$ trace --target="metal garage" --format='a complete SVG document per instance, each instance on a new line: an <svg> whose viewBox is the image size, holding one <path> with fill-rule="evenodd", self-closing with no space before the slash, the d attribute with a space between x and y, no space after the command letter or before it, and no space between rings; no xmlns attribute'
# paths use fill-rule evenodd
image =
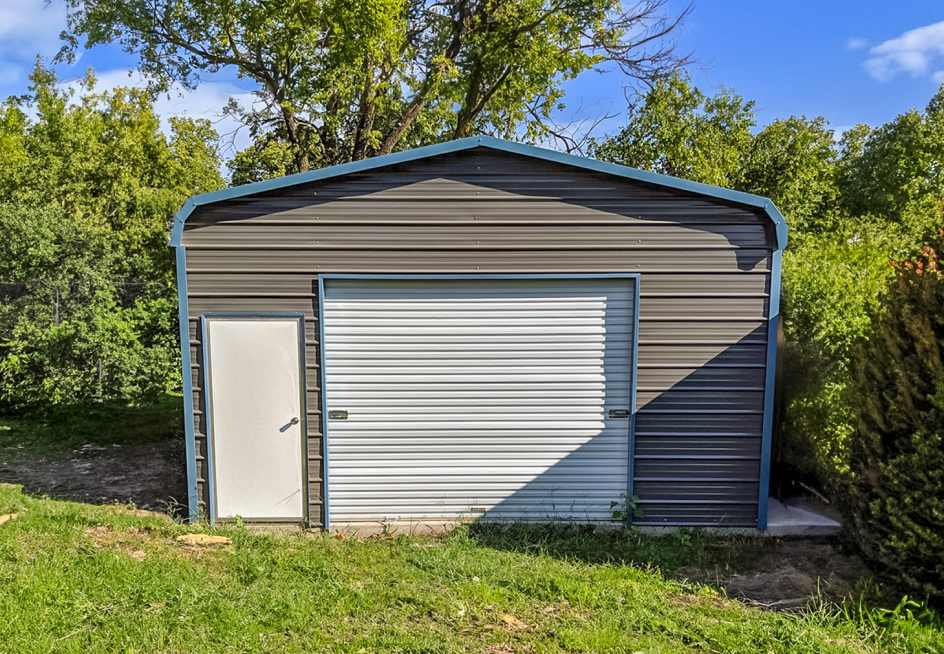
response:
<svg viewBox="0 0 944 654"><path fill-rule="evenodd" d="M767 199L513 143L477 137L193 197L177 216L170 241L177 253L191 513L194 518L303 522L318 527L361 522L421 522L462 518L612 522L611 503L635 495L642 513L637 525L765 526L781 252L787 236L783 219Z"/></svg>

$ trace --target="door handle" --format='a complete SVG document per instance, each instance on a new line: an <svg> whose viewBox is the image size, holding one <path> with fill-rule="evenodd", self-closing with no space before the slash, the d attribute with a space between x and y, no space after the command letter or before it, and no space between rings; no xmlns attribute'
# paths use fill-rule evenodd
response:
<svg viewBox="0 0 944 654"><path fill-rule="evenodd" d="M297 417L293 417L290 422L290 424L295 425L299 423L299 418Z"/></svg>

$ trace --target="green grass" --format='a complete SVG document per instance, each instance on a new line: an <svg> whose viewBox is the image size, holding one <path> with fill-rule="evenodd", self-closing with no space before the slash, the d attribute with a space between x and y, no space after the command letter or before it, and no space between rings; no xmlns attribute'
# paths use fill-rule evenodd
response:
<svg viewBox="0 0 944 654"><path fill-rule="evenodd" d="M56 407L49 406L30 413L0 415L0 447L23 446L41 454L69 452L84 444L117 445L144 443L183 438L183 408L180 396L166 395L149 405L129 406L118 403L89 403Z"/></svg>
<svg viewBox="0 0 944 654"><path fill-rule="evenodd" d="M657 571L623 564L605 554L606 542L573 532L571 539L552 538L548 530L461 530L441 540L415 537L340 540L325 535L263 536L241 528L188 527L120 506L101 507L30 497L13 486L0 486L0 514L20 514L0 526L0 652L150 652L476 652L498 654L513 652L813 652L944 652L944 634L939 624L910 615L905 607L895 613L841 611L825 607L801 616L760 611L725 598L710 590L667 580ZM193 531L229 536L233 544L217 548L190 548L175 539ZM659 548L660 539L640 539L641 547Z"/></svg>

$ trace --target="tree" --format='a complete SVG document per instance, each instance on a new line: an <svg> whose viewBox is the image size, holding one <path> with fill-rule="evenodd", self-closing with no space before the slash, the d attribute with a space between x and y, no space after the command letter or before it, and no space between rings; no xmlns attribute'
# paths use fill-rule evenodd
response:
<svg viewBox="0 0 944 654"><path fill-rule="evenodd" d="M826 120L821 118L792 117L773 121L752 139L743 164L743 176L735 188L770 198L788 219L793 236L803 238L809 235L840 230L841 217L837 208L838 192L837 168L838 154L833 134Z"/></svg>
<svg viewBox="0 0 944 654"><path fill-rule="evenodd" d="M930 196L936 198L944 197L944 91L943 84L922 112L914 109L899 115L895 119L866 135L860 129L856 142L849 143L852 152L845 163L842 185L843 204L850 214L877 217L884 223L903 225L913 239L915 233L927 228L926 220L927 210L914 212L915 205ZM921 215L920 224L908 224L907 217Z"/></svg>
<svg viewBox="0 0 944 654"><path fill-rule="evenodd" d="M774 121L755 135L756 118L753 101L746 101L732 90L724 88L714 96L707 96L686 77L676 74L659 81L636 103L629 106L627 125L615 135L592 145L591 154L597 158L695 181L758 194L771 198L787 218L793 236L837 228L839 218L836 205L838 193L837 167L839 152L825 118L794 117Z"/></svg>
<svg viewBox="0 0 944 654"><path fill-rule="evenodd" d="M746 101L731 90L725 89L711 98L692 85L690 78L674 74L656 82L640 101L629 106L626 126L617 134L591 146L591 156L603 160L704 183L733 188L741 187L744 174L744 159L753 139L751 130L756 124L753 101Z"/></svg>
<svg viewBox="0 0 944 654"><path fill-rule="evenodd" d="M60 88L54 73L36 64L29 95L0 104L0 267L0 404L6 408L95 400L139 401L180 385L173 262L167 243L168 220L189 195L223 187L215 145L217 137L207 121L171 119L171 136L164 135L145 93L130 88L94 94L94 75L87 75L77 98ZM30 106L37 118L29 118L23 107Z"/></svg>
<svg viewBox="0 0 944 654"><path fill-rule="evenodd" d="M905 261L892 262L896 275L883 296L880 308L873 316L872 327L854 355L854 392L849 395L857 419L851 458L853 481L842 505L851 531L862 551L890 577L914 591L938 601L944 600L944 548L940 539L944 529L944 285L937 253L944 247L944 232L939 231L936 240Z"/></svg>
<svg viewBox="0 0 944 654"><path fill-rule="evenodd" d="M524 126L530 136L543 133L563 96L562 83L590 69L612 66L631 78L647 81L684 63L666 38L687 12L673 18L664 13L667 0L639 0L626 7L614 0L269 0L66 0L71 10L66 44L59 56L72 60L83 38L87 47L116 41L140 58L140 68L152 81L152 90L166 90L176 83L194 87L205 74L230 66L256 83L261 108L243 109L231 104L228 111L244 119L257 143L282 138L290 145L297 171L387 153L399 148L487 131L509 136Z"/></svg>

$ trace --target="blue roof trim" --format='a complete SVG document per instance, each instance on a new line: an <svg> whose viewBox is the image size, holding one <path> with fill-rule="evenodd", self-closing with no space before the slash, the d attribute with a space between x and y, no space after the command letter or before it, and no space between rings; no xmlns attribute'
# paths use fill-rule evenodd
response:
<svg viewBox="0 0 944 654"><path fill-rule="evenodd" d="M482 147L539 159L654 185L763 209L775 225L778 249L783 249L787 242L787 223L772 201L764 197L623 166L486 136L477 136L443 143L254 183L229 188L214 192L191 196L175 217L170 242L171 247L180 246L184 223L195 208L209 204L276 190L293 186L446 154Z"/></svg>

